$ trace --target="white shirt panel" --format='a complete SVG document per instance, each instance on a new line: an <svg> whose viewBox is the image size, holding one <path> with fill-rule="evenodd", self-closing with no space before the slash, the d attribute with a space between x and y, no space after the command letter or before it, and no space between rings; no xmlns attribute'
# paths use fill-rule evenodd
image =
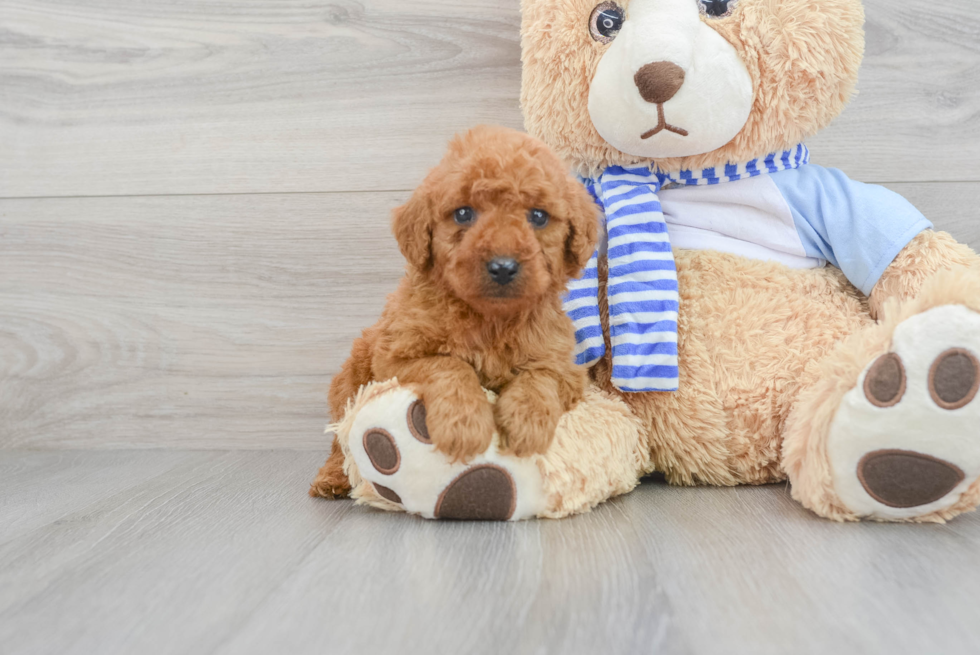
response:
<svg viewBox="0 0 980 655"><path fill-rule="evenodd" d="M665 188L658 193L673 249L714 250L755 259L776 261L792 268L813 268L826 265L826 260L808 256L787 202L769 175L765 175L716 185Z"/></svg>

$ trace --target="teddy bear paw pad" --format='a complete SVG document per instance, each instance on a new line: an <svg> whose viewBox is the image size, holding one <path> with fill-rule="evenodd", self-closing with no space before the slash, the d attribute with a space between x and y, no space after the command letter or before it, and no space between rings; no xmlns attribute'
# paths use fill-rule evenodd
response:
<svg viewBox="0 0 980 655"><path fill-rule="evenodd" d="M869 363L854 389L845 396L831 426L827 446L838 497L858 516L890 520L914 518L950 508L980 476L980 338L980 315L964 306L952 305L933 308L899 323L892 337L891 350Z"/></svg>
<svg viewBox="0 0 980 655"><path fill-rule="evenodd" d="M860 482L869 495L885 505L895 508L911 508L929 504L944 497L964 480L965 474L955 465L940 459L916 452L892 449L871 452L864 456L858 464L857 472Z"/></svg>
<svg viewBox="0 0 980 655"><path fill-rule="evenodd" d="M518 458L500 453L499 438L496 434L488 450L466 463L451 463L432 443L427 427L425 405L410 389L396 387L371 400L358 410L348 434L347 442L353 462L362 481L355 489L354 496L369 504L388 510L401 510L429 518L475 520L516 520L536 516L544 510L545 500L541 475L534 458Z"/></svg>
<svg viewBox="0 0 980 655"><path fill-rule="evenodd" d="M451 482L441 494L436 505L435 512L436 518L474 520L509 520L514 511L516 502L516 491L513 479L505 469L492 465L478 465L466 470Z"/></svg>

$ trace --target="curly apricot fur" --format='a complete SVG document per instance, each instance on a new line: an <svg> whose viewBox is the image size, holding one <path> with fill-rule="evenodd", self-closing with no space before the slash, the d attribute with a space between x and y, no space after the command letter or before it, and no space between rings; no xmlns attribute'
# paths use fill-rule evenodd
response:
<svg viewBox="0 0 980 655"><path fill-rule="evenodd" d="M441 163L431 171L406 204L394 211L393 232L408 263L405 277L390 299L378 323L363 332L353 345L352 354L332 383L329 395L332 417L340 421L349 399L367 382L392 378L416 388L426 405L428 427L434 446L454 461L466 460L485 450L497 429L505 447L520 455L544 452L551 443L558 418L580 401L587 383L587 370L574 364L574 331L570 319L562 312L561 299L569 279L579 274L596 247L598 211L590 196L552 152L538 140L513 130L482 126L454 139ZM519 277L505 287L495 286L486 272L486 262L500 256L512 257L522 265ZM552 217L544 229L533 229L526 216L532 208L542 209ZM458 226L453 219L454 209L471 206L478 215L471 225ZM332 481L342 468L343 456L337 449L325 465ZM486 398L483 387L500 393L495 408Z"/></svg>

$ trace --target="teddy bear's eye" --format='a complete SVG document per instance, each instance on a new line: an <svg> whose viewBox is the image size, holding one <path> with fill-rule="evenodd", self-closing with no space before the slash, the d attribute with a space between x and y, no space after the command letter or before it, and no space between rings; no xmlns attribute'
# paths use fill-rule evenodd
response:
<svg viewBox="0 0 980 655"><path fill-rule="evenodd" d="M470 207L462 207L454 210L453 217L455 222L460 225L470 225L476 218L476 213L474 209Z"/></svg>
<svg viewBox="0 0 980 655"><path fill-rule="evenodd" d="M594 8L590 16L589 27L590 33L593 39L601 43L610 43L616 36L622 27L625 20L625 12L620 6L613 2L603 2Z"/></svg>
<svg viewBox="0 0 980 655"><path fill-rule="evenodd" d="M697 0L698 2L700 11L705 15L712 18L722 18L730 15L738 0Z"/></svg>

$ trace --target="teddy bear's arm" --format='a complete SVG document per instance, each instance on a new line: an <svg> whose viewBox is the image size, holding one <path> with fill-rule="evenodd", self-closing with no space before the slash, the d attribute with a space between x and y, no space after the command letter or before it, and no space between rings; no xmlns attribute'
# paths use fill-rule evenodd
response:
<svg viewBox="0 0 980 655"><path fill-rule="evenodd" d="M875 286L869 297L869 305L872 316L877 319L881 318L886 301L893 298L903 302L917 296L926 280L943 269L961 270L971 268L980 270L980 257L968 246L958 242L948 233L928 230L919 234L905 247L888 267Z"/></svg>

